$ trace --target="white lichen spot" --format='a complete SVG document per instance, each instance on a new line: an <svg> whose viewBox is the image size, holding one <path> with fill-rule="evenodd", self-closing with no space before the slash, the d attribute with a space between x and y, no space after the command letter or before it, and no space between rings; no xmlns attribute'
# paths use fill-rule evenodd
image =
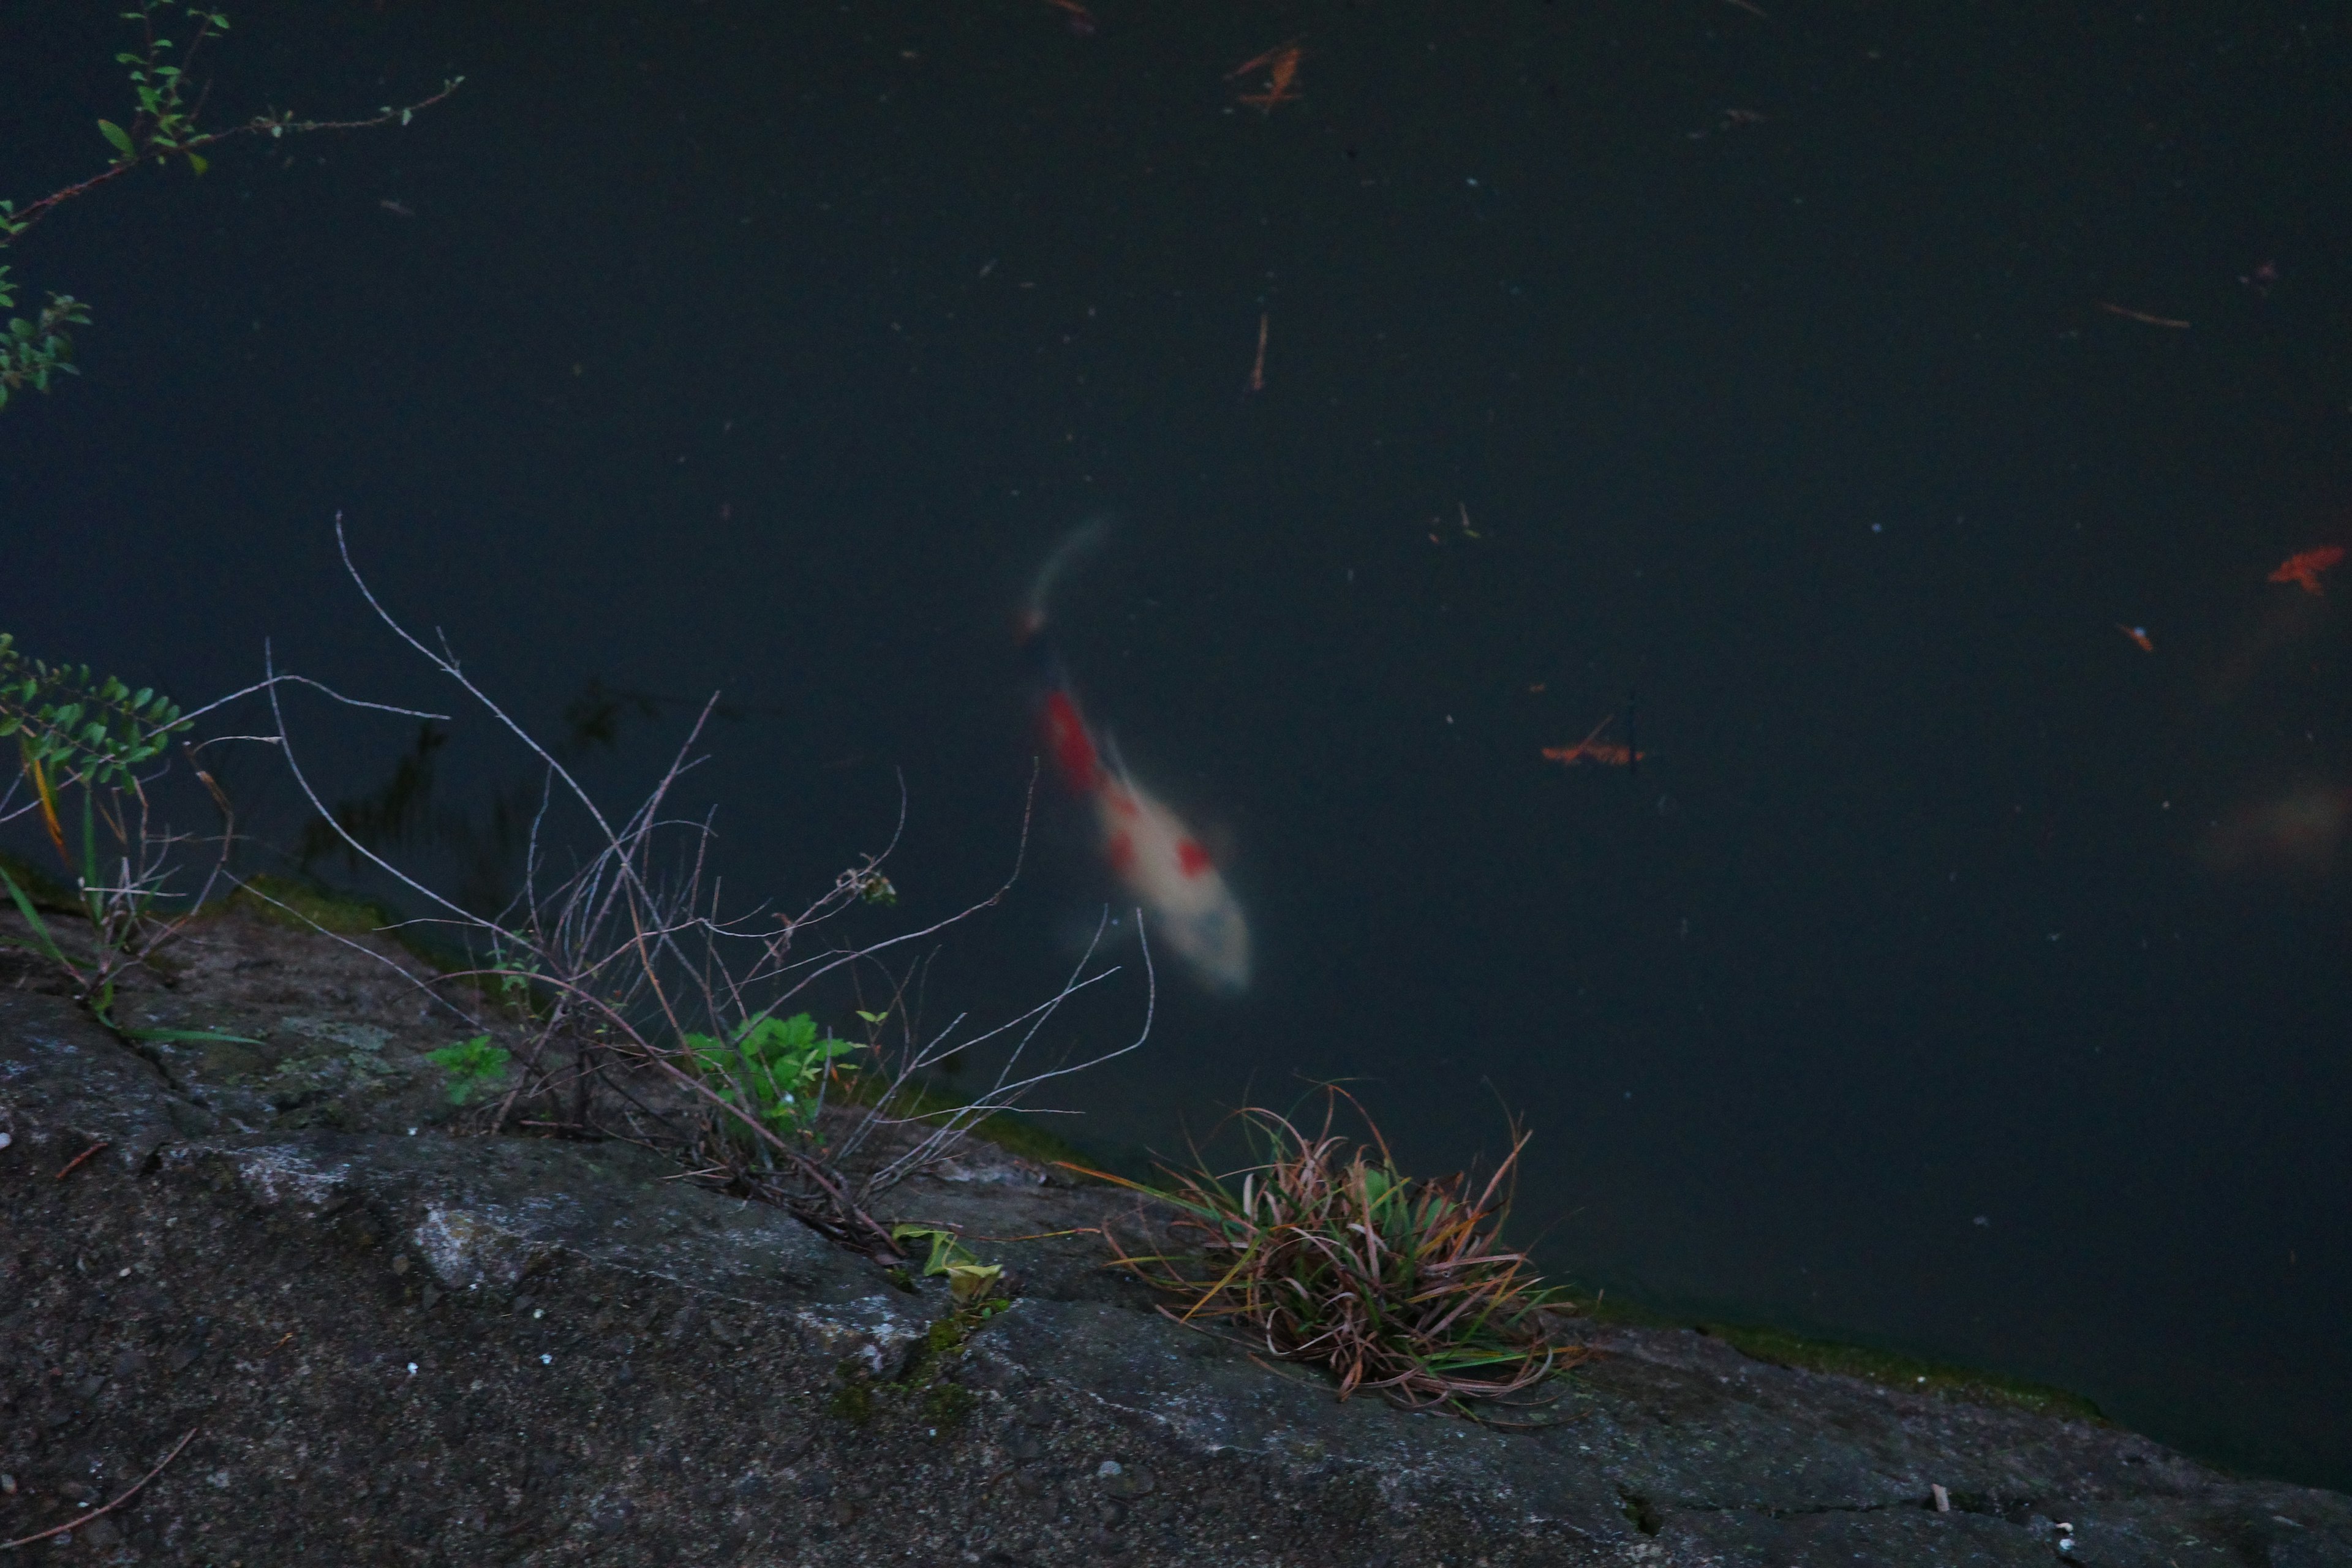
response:
<svg viewBox="0 0 2352 1568"><path fill-rule="evenodd" d="M239 1174L247 1192L260 1205L272 1207L289 1205L315 1210L323 1208L338 1192L347 1173L344 1166L319 1167L291 1147L277 1146L247 1151L239 1161Z"/></svg>

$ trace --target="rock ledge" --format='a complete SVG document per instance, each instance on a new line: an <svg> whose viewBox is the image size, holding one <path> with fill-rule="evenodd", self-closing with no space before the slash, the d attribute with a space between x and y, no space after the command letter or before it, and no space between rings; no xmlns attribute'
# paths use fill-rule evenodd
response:
<svg viewBox="0 0 2352 1568"><path fill-rule="evenodd" d="M425 1050L447 1039L399 973L403 958L224 917L194 936L173 984L128 1002L141 1018L225 1026L261 1045L132 1054L88 1021L15 954L0 958L0 1541L73 1520L122 1492L193 1428L189 1447L129 1505L24 1551L30 1561L184 1564L1274 1564L1352 1568L1492 1565L2093 1564L2096 1568L2297 1568L2352 1563L2352 1498L2218 1474L2127 1432L1766 1364L1695 1332L1601 1327L1552 1428L1510 1433L1349 1401L1157 1316L1148 1295L1101 1270L1090 1237L988 1242L1096 1224L1118 1200L984 1150L900 1192L905 1216L955 1225L1022 1281L1022 1299L959 1347L936 1342L945 1292L906 1289L781 1215L692 1189L656 1157L626 1147L452 1136Z"/></svg>

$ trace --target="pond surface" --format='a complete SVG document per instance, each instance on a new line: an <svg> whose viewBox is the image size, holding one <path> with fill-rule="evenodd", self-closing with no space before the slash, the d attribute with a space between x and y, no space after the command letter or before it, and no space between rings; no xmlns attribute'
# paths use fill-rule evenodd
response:
<svg viewBox="0 0 2352 1568"><path fill-rule="evenodd" d="M1173 1150L1231 1106L1346 1078L1416 1170L1498 1153L1507 1111L1532 1128L1517 1210L1554 1274L1673 1310L1774 1323L2061 1384L2157 1436L2252 1469L2352 1486L2352 1138L2347 572L2268 581L2290 555L2352 540L2352 37L2320 5L1875 7L1706 0L1188 7L1129 1L524 6L389 2L234 7L205 116L221 126L273 103L335 119L465 86L406 128L223 146L205 177L147 171L68 205L8 253L16 283L90 300L79 380L0 412L1 630L199 701L280 663L361 697L452 714L404 848L436 877L498 876L493 797L537 787L524 759L370 616L336 557L337 514L374 590L551 737L593 679L618 729L588 776L625 802L721 690L688 795L716 811L728 888L796 903L908 821L889 867L910 922L986 895L1014 865L1038 745L1013 621L1039 563L1088 519L1112 521L1052 596L1060 667L1100 745L1215 852L1253 940L1247 987L1217 994L1164 951L1150 1046L1066 1088L1081 1141ZM1116 884L1048 763L1014 891L940 949L926 1006L994 1016L1053 988ZM97 170L123 94L107 8L36 0L0 47L0 129L18 203ZM330 799L382 790L416 724L289 699L299 753ZM305 816L276 759L252 746L223 764L261 845L293 854ZM1056 1048L1132 1027L1143 1000L1131 938L1114 938L1121 974Z"/></svg>

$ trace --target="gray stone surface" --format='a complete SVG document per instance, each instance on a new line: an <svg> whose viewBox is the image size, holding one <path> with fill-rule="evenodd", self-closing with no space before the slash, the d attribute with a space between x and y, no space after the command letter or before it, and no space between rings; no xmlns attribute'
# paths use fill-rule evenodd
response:
<svg viewBox="0 0 2352 1568"><path fill-rule="evenodd" d="M1060 1564L1527 1565L2095 1564L2096 1568L2352 1565L2352 1499L2215 1473L2127 1432L1761 1363L1696 1332L1585 1326L1601 1356L1573 1373L1551 1428L1513 1433L1333 1397L1327 1385L1170 1322L1143 1290L1102 1269L1092 1237L1004 1241L1137 1215L1108 1189L1069 1185L989 1150L901 1191L897 1216L956 1225L1019 1280L1022 1297L957 1351L929 1341L949 1307L940 1289L906 1289L779 1214L694 1189L657 1157L625 1146L457 1136L421 1053L451 1035L380 957L232 920L207 934L142 1016L229 1024L262 1047L133 1055L17 963L0 1006L0 1541L42 1530L112 1499L193 1429L189 1447L126 1508L24 1552L28 1560L134 1563ZM62 1180L56 1173L99 1140L107 1146Z"/></svg>

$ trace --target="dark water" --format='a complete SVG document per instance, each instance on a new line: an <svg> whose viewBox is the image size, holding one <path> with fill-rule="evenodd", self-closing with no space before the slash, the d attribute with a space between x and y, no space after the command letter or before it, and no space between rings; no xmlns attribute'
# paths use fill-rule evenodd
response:
<svg viewBox="0 0 2352 1568"><path fill-rule="evenodd" d="M551 732L585 680L677 700L726 690L698 798L717 804L730 887L804 896L910 816L894 868L913 918L986 891L1013 861L1032 748L1007 625L1028 571L1085 517L1120 521L1057 605L1074 679L1140 779L1221 839L1259 942L1250 994L1219 1002L1168 975L1151 1047L1070 1089L1084 1137L1168 1146L1238 1100L1349 1075L1419 1169L1496 1151L1506 1106L1536 1129L1521 1203L1558 1272L1657 1303L1890 1345L2079 1388L2120 1419L2231 1464L2352 1485L2352 1352L2340 1331L2352 1276L2352 922L2340 837L2352 795L2343 572L2319 598L2263 579L2289 553L2352 536L2352 37L2321 5L1853 7L1703 3L1181 7L1100 0L1089 35L1048 3L509 6L391 3L238 6L208 112L372 110L467 74L459 98L405 130L225 150L211 175L139 178L71 207L8 254L18 280L94 300L80 382L0 414L1 615L26 647L210 696L280 660L373 699L455 709L359 605L333 555L338 510L377 589ZM0 129L19 201L95 167L94 117L119 100L105 9L40 0L0 25ZM932 1006L1003 1006L1049 986L1097 889L1052 802L1013 900L941 956ZM329 792L374 788L415 734L303 701L289 715ZM471 715L439 754L441 810L474 809L530 775ZM685 710L656 703L594 775L624 795L677 739ZM1299 100L1259 112L1228 70L1295 37ZM299 816L268 756L236 764L253 817L290 843ZM1639 770L1543 762L1611 714Z"/></svg>

